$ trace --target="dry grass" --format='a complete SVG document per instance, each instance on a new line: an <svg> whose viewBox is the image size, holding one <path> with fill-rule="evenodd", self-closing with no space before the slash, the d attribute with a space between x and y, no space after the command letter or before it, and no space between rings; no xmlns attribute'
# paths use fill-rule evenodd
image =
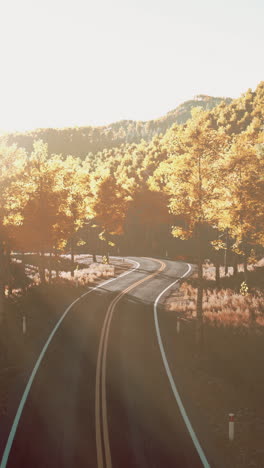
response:
<svg viewBox="0 0 264 468"><path fill-rule="evenodd" d="M264 324L264 295L260 293L250 293L244 296L229 289L225 289L215 290L207 289L204 291L203 306L204 321L211 325L225 327L250 327L253 323L263 328ZM182 314L187 318L192 318L196 316L196 304L197 290L191 285L184 281L181 286L179 291L175 292L167 301L167 309Z"/></svg>
<svg viewBox="0 0 264 468"><path fill-rule="evenodd" d="M87 268L83 269L74 271L74 278L72 278L70 272L61 272L61 278L73 282L77 285L81 285L82 286L96 283L100 279L107 279L115 276L115 267L112 265L93 263Z"/></svg>
<svg viewBox="0 0 264 468"><path fill-rule="evenodd" d="M209 280L215 280L216 276L215 274L216 270L215 266L213 264L209 263L203 266L203 273L204 279ZM222 266L220 266L220 278L229 277L233 275L233 267L228 267L228 271L226 276L225 273L225 268ZM244 272L244 267L241 263L238 266L238 272ZM250 271L254 271L254 269L255 265L248 265L248 270ZM258 266L262 266L260 261L259 263L258 261Z"/></svg>
<svg viewBox="0 0 264 468"><path fill-rule="evenodd" d="M82 286L96 283L100 280L107 279L116 276L116 265L110 265L99 263L90 263L91 260L87 258L88 256L85 257L87 267L85 269L83 261L85 256L78 256L82 258L77 258L77 263L80 263L80 268L77 267L74 271L74 277L71 276L71 272L63 270L59 272L59 276L57 277L55 269L51 271L51 278L47 267L45 270L45 278L47 283L65 284L69 282L77 286ZM38 266L26 263L25 268L25 273L31 286L37 286L41 284ZM13 288L13 294L21 292L21 288L17 289ZM13 259L12 262L17 264L21 264L21 260Z"/></svg>

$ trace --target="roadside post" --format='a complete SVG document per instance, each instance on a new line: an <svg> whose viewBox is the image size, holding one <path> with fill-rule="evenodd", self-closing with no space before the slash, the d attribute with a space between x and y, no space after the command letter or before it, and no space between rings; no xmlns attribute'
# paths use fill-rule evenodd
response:
<svg viewBox="0 0 264 468"><path fill-rule="evenodd" d="M229 441L231 441L231 443L234 439L234 413L229 413Z"/></svg>
<svg viewBox="0 0 264 468"><path fill-rule="evenodd" d="M23 335L25 335L27 330L26 319L25 315L23 315L22 320L22 329Z"/></svg>

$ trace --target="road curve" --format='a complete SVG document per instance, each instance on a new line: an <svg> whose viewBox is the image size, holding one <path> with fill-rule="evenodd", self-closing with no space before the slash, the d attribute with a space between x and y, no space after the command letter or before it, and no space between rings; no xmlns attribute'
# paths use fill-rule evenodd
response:
<svg viewBox="0 0 264 468"><path fill-rule="evenodd" d="M112 468L149 467L153 468L188 467L210 467L195 434L193 438L174 393L162 351L166 354L166 335L172 331L169 317L158 308L157 299L166 288L187 272L189 266L184 263L142 258L130 258L139 264L139 268L127 275L110 282L94 290L81 301L77 302L66 315L51 339L32 381L21 412L9 453L3 457L0 468L32 467L37 468L73 467Z"/></svg>

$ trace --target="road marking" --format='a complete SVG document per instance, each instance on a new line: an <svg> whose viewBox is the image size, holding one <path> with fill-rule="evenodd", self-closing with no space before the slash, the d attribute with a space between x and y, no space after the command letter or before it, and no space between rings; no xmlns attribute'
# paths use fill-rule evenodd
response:
<svg viewBox="0 0 264 468"><path fill-rule="evenodd" d="M110 447L107 414L106 389L106 368L107 348L108 344L110 327L115 307L122 297L129 292L144 282L159 274L166 266L165 262L158 261L161 265L161 267L153 273L142 279L134 283L118 294L112 301L107 310L101 333L97 360L96 377L95 402L95 414L96 436L97 460L97 464L98 468L112 468L111 452ZM105 456L105 464L104 461L104 454Z"/></svg>
<svg viewBox="0 0 264 468"><path fill-rule="evenodd" d="M106 281L91 289L87 292L83 294L78 298L70 304L61 317L58 321L48 338L37 360L32 372L30 376L23 394L15 417L12 426L3 455L1 463L0 468L6 468L7 463L17 429L23 410L31 388L36 374L44 357L44 356L51 341L62 322L70 310L82 299L89 294L95 290L100 288L111 282L119 279L133 272L140 267L140 264L134 260L126 259L129 262L134 263L135 268L126 272L115 278Z"/></svg>
<svg viewBox="0 0 264 468"><path fill-rule="evenodd" d="M188 269L186 273L163 290L156 299L154 305L154 319L158 342L163 362L170 384L181 414L197 451L202 463L205 468L210 468L210 466L205 455L192 426L182 402L170 369L164 348L161 336L158 319L158 303L164 293L174 285L181 279L188 275L191 270L190 264L188 264Z"/></svg>

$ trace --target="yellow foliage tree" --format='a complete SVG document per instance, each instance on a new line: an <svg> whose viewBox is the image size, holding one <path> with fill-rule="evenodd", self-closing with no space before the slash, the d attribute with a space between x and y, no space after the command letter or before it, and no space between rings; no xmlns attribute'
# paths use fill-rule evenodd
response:
<svg viewBox="0 0 264 468"><path fill-rule="evenodd" d="M114 246L113 236L120 236L124 230L124 224L129 204L131 201L131 196L127 189L120 185L113 176L107 175L98 182L97 188L93 205L93 210L96 224L100 226L102 229L100 236L101 240L105 241L106 246ZM108 256L108 249L107 251L107 258Z"/></svg>
<svg viewBox="0 0 264 468"><path fill-rule="evenodd" d="M179 225L174 226L172 230L173 236L185 239L192 238L196 240L198 271L197 314L197 340L202 343L202 328L203 320L202 316L203 280L202 264L204 257L202 240L204 226L209 223L213 226L217 225L216 207L221 197L221 182L217 178L220 161L220 157L228 143L228 139L226 135L209 127L206 118L206 114L197 109L193 113L192 119L182 128L172 129L166 136L169 157L167 161L162 162L149 181L151 188L165 191L169 196L169 206L171 213L177 216L179 220Z"/></svg>
<svg viewBox="0 0 264 468"><path fill-rule="evenodd" d="M248 131L237 136L234 140L230 148L226 151L224 159L222 161L223 193L221 200L221 216L219 219L219 225L221 229L228 228L230 233L235 240L233 247L234 250L244 255L244 264L245 280L247 280L247 261L250 251L250 246L259 245L264 245L264 150L263 144L264 140L262 135L256 140L254 132Z"/></svg>

